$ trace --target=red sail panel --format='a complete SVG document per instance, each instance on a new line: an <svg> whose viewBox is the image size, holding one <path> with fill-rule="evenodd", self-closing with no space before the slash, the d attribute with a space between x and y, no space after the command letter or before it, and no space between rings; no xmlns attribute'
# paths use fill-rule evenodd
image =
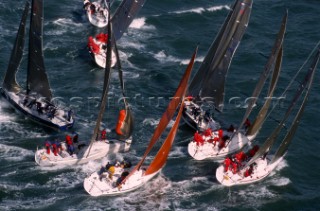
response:
<svg viewBox="0 0 320 211"><path fill-rule="evenodd" d="M166 162L173 143L175 138L183 110L183 106L180 106L179 112L175 121L175 122L168 135L167 138L163 144L152 162L147 169L145 173L145 175L153 174L154 173L158 171L164 166Z"/></svg>
<svg viewBox="0 0 320 211"><path fill-rule="evenodd" d="M157 127L143 156L139 163L135 166L128 176L121 182L123 183L137 170L140 168L144 161L146 157L149 153L154 145L157 141L166 128L169 122L173 117L174 113L184 97L186 92L188 83L191 73L195 59L197 53L198 47L197 47L192 57L182 78L174 96L170 102L159 123Z"/></svg>

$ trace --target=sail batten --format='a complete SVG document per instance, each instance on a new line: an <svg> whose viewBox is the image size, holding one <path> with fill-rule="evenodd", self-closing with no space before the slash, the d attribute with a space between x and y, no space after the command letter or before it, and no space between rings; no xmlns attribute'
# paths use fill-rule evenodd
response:
<svg viewBox="0 0 320 211"><path fill-rule="evenodd" d="M16 75L17 71L22 59L25 40L25 36L26 22L28 15L30 5L28 1L27 0L24 10L17 34L16 40L10 58L8 66L5 77L4 78L3 84L3 88L13 92L18 93L21 89L20 85L17 83L16 79Z"/></svg>
<svg viewBox="0 0 320 211"><path fill-rule="evenodd" d="M34 92L45 98L50 101L52 99L52 95L47 75L45 69L43 51L43 0L32 0L32 13L30 22L29 45L28 63L27 74L27 93Z"/></svg>

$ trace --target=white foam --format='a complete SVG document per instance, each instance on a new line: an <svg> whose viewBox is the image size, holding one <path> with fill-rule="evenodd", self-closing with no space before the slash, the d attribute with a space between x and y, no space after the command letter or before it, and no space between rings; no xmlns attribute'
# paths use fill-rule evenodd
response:
<svg viewBox="0 0 320 211"><path fill-rule="evenodd" d="M145 22L146 18L142 17L143 18L138 18L133 20L129 27L131 28L140 29L145 26Z"/></svg>
<svg viewBox="0 0 320 211"><path fill-rule="evenodd" d="M206 11L212 12L221 10L225 9L230 10L230 7L227 5L221 5L219 6L214 6L206 9L202 7L186 10L183 10L171 12L169 13L179 14L190 13L194 13L201 14Z"/></svg>
<svg viewBox="0 0 320 211"><path fill-rule="evenodd" d="M0 144L0 157L5 160L10 161L21 161L25 159L25 157L29 156L33 156L34 154L32 151L28 150L18 147L14 146L10 146L2 144Z"/></svg>

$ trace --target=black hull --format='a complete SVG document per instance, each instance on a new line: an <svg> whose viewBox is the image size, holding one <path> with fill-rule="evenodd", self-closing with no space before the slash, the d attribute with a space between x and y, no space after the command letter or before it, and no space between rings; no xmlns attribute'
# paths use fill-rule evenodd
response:
<svg viewBox="0 0 320 211"><path fill-rule="evenodd" d="M74 120L72 123L62 126L60 126L49 121L44 120L38 117L27 112L23 107L18 104L7 95L3 88L0 88L0 92L4 99L6 99L13 108L19 112L23 114L33 121L40 124L45 126L56 130L60 130L64 131L68 129L73 127L74 123Z"/></svg>

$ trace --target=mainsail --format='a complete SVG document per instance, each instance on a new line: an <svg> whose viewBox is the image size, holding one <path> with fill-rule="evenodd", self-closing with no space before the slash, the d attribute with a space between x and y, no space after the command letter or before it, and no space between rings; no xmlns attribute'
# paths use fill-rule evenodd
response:
<svg viewBox="0 0 320 211"><path fill-rule="evenodd" d="M25 35L26 21L28 14L30 4L27 0L26 2L22 18L19 27L15 43L11 55L5 77L4 78L3 84L3 88L7 89L8 91L17 93L19 92L21 88L17 82L16 79L16 74L22 58L23 54L24 45L25 39Z"/></svg>
<svg viewBox="0 0 320 211"><path fill-rule="evenodd" d="M283 52L282 48L281 48L278 54L274 70L273 69L272 79L271 79L269 88L266 100L264 104L260 110L256 118L253 123L248 129L246 133L247 136L252 136L257 134L265 120L266 116L272 100L273 93L275 89L280 73L281 69L281 67Z"/></svg>
<svg viewBox="0 0 320 211"><path fill-rule="evenodd" d="M133 19L137 14L143 6L146 0L123 0L113 16L112 17L111 21L113 26L113 30L114 36L116 40L120 39L123 34L125 31L129 26L133 20Z"/></svg>
<svg viewBox="0 0 320 211"><path fill-rule="evenodd" d="M319 60L319 51L316 56L312 66L309 69L302 83L300 83L299 87L292 100L282 120L264 143L257 152L249 161L246 165L245 167L247 167L256 161L259 157L264 156L267 154L274 143L281 130L284 126L286 121L290 115L297 102L305 89L308 87L307 89L308 91L312 83L313 77L316 67L317 64ZM284 141L291 141L291 139L294 133L296 128L302 112L304 107L305 101L306 100L304 100L291 128L293 129L292 134L289 132ZM288 147L289 143L286 143L278 154L277 157L279 156L286 151L287 146ZM291 79L295 81L295 78Z"/></svg>
<svg viewBox="0 0 320 211"><path fill-rule="evenodd" d="M280 49L282 48L284 36L286 31L286 26L288 13L287 10L282 20L282 22L281 27L276 40L273 47L272 52L264 69L264 70L260 76L259 80L256 87L255 88L252 95L252 99L249 103L242 121L238 128L238 129L242 128L242 127L252 111L252 110L263 87L267 78L268 78L269 74L271 71L279 54Z"/></svg>
<svg viewBox="0 0 320 211"><path fill-rule="evenodd" d="M198 48L196 48L184 74L182 78L176 91L174 96L169 103L166 110L162 116L156 129L143 156L138 164L134 168L126 178L123 182L129 178L135 171L139 169L144 162L147 156L166 128L172 118L178 107L181 103L186 93L188 82L194 62ZM170 150L172 142L172 136L174 140L175 131L177 128L170 130L167 140L164 143L159 152L166 153ZM159 170L164 165L165 161L162 156L157 164L152 165L148 173ZM181 113L180 115L178 114L176 121L180 119ZM182 106L180 106L179 113L182 112ZM175 123L173 127L177 127Z"/></svg>
<svg viewBox="0 0 320 211"><path fill-rule="evenodd" d="M30 24L29 43L29 55L28 59L27 82L27 94L34 92L45 98L50 101L52 97L52 95L47 75L45 71L44 61L43 54L43 0L32 0L32 12Z"/></svg>
<svg viewBox="0 0 320 211"><path fill-rule="evenodd" d="M252 4L252 0L236 0L216 38L209 49L209 50L199 69L192 80L189 86L188 94L195 97L198 96L213 103L216 109L221 111L223 107L225 83L226 76L231 62L235 52L244 34L248 24L251 12Z"/></svg>

